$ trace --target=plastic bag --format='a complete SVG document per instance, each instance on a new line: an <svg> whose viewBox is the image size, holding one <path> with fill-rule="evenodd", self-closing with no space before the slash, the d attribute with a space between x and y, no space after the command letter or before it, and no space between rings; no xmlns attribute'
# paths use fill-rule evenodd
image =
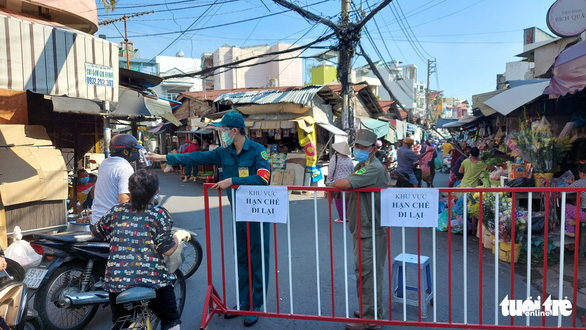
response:
<svg viewBox="0 0 586 330"><path fill-rule="evenodd" d="M7 248L5 252L5 256L19 263L24 269L35 267L39 265L42 259L42 255L37 254L27 241L23 241L20 227L16 226L14 230L14 242Z"/></svg>
<svg viewBox="0 0 586 330"><path fill-rule="evenodd" d="M437 157L435 158L434 159L434 165L436 170L439 170L443 168L443 166L441 160Z"/></svg>
<svg viewBox="0 0 586 330"><path fill-rule="evenodd" d="M491 181L492 180L500 180L500 178L503 174L503 170L502 168L498 168L491 172L489 177Z"/></svg>
<svg viewBox="0 0 586 330"><path fill-rule="evenodd" d="M449 216L448 209L446 209L439 215L438 220L438 226L436 229L437 231L441 231L443 232L447 231L448 227L448 223L449 219L448 214Z"/></svg>
<svg viewBox="0 0 586 330"><path fill-rule="evenodd" d="M169 173L173 172L173 167L171 165L167 164L164 169L164 173Z"/></svg>

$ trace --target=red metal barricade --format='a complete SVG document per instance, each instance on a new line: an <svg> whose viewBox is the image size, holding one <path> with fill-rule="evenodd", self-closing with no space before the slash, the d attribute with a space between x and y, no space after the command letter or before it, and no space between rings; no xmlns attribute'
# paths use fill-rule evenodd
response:
<svg viewBox="0 0 586 330"><path fill-rule="evenodd" d="M358 306L363 315L362 262L359 267L359 282L356 297L349 293L348 267L353 265L353 258L348 255L348 243L352 239L347 227L335 228L332 219L332 198L318 197L317 192L340 190L326 187L288 187L288 191L311 191L313 196L299 195L293 203L302 205L290 207L288 224L272 224L272 253L274 263L270 288L263 282L264 305L261 311L228 309L238 301L238 284L234 208L231 223L233 243L226 239L224 232L230 229L224 220L222 205L222 191L211 190L217 197L217 208L210 205L210 184L204 184L207 276L208 284L200 329L205 329L215 314L229 314L277 318L405 326L486 329L500 327L509 329L522 327L568 329L577 327L577 305L581 198L576 199L576 219L573 264L565 263L565 205L567 194L585 192L586 188L461 188L439 189L440 194L448 197L448 233L436 233L435 228L419 228L411 229L391 227L386 228L387 271L383 294L388 296L388 318L380 319L353 318L349 311L351 306ZM430 254L431 278L417 266L417 311L407 307L407 303L393 301L393 296L399 288L391 277L393 256L416 250L419 267L424 253ZM516 229L521 199L527 203L527 248L526 257L527 269L523 272L515 272ZM302 271L292 266L293 258L310 259L309 245L295 246L290 223L302 223L306 226L297 234L315 235L315 270L306 262ZM477 226L478 244L468 242L468 218L470 197L478 204ZM296 288L306 288L315 273L316 288L315 305L307 304L308 296L304 296L301 307L295 305L294 292ZM534 199L540 201L544 214L543 234L532 234ZM427 318L422 313L423 305L428 303L421 298L422 282L432 280L433 304ZM484 222L494 229L494 258L483 251ZM543 253L541 280L535 282L532 253ZM452 234L453 213L463 213L463 236ZM404 257L402 267L402 299L407 300L407 284L412 278L408 276ZM553 239L550 232L551 217L559 217L561 235ZM226 298L230 266L234 268L234 298ZM558 268L556 292L548 287L548 273ZM309 211L312 203L314 211L313 228L306 225L311 221L299 210ZM564 269L573 267L573 282L564 283ZM381 188L344 191L344 200L350 192L379 193ZM510 256L506 256L507 262L500 261L501 249L510 244ZM511 199L512 210L499 209L502 199ZM486 205L494 205L494 219L487 217L484 210ZM358 224L358 259L362 260L361 233ZM329 261L321 261L320 252L324 248L329 249ZM227 262L226 251L234 250L233 263ZM319 270L326 264L330 274L322 276ZM331 305L322 302L322 293L331 298ZM285 257L289 264L281 267L278 260ZM559 258L559 265L552 265L548 258ZM248 224L248 256L250 257L250 228ZM407 239L407 235L416 235L416 246L412 244L415 240ZM499 241L503 235L508 235L509 243ZM558 245L559 251L548 249L554 243ZM506 230L507 216L511 217L510 228ZM269 261L263 259L263 275ZM478 253L478 258L468 254L468 250ZM283 243L278 239L285 235L287 243ZM283 292L283 287L289 288L289 294ZM322 225L327 225L327 230L319 230ZM310 309L316 309L318 313L310 313ZM455 204L456 197L461 200Z"/></svg>

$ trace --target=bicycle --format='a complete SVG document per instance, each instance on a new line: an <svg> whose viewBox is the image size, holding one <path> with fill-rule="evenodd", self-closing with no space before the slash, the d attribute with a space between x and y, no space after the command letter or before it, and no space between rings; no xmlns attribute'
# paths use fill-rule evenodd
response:
<svg viewBox="0 0 586 330"><path fill-rule="evenodd" d="M145 330L151 330L158 329L160 325L160 321L152 311L148 307L150 300L156 298L156 293L153 289L145 287L134 287L119 294L116 298L116 304L123 304L127 310L133 310L132 315L123 316L118 319L111 329L118 329L116 325L120 325L120 329ZM184 306L186 298L186 289L185 278L182 272L178 269L174 274L177 279L174 281L175 293L179 315L181 316Z"/></svg>

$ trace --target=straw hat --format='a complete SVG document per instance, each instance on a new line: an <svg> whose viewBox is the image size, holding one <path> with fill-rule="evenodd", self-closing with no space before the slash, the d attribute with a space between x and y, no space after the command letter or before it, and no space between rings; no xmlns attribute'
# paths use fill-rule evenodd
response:
<svg viewBox="0 0 586 330"><path fill-rule="evenodd" d="M352 155L351 154L350 148L346 142L340 142L332 144L332 148L339 153L348 156Z"/></svg>

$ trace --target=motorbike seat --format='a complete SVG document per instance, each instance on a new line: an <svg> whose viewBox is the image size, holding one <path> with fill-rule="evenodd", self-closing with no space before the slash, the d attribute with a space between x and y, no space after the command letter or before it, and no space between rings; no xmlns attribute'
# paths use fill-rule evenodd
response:
<svg viewBox="0 0 586 330"><path fill-rule="evenodd" d="M127 290L126 290L119 294L116 298L116 304L123 304L136 301L144 300L148 300L156 298L156 292L150 288L144 287L133 287Z"/></svg>
<svg viewBox="0 0 586 330"><path fill-rule="evenodd" d="M54 241L58 241L68 243L76 243L94 241L100 241L100 239L92 237L91 232L83 231L73 231L71 232L66 232L54 234L39 234L35 235L36 238L45 239Z"/></svg>

